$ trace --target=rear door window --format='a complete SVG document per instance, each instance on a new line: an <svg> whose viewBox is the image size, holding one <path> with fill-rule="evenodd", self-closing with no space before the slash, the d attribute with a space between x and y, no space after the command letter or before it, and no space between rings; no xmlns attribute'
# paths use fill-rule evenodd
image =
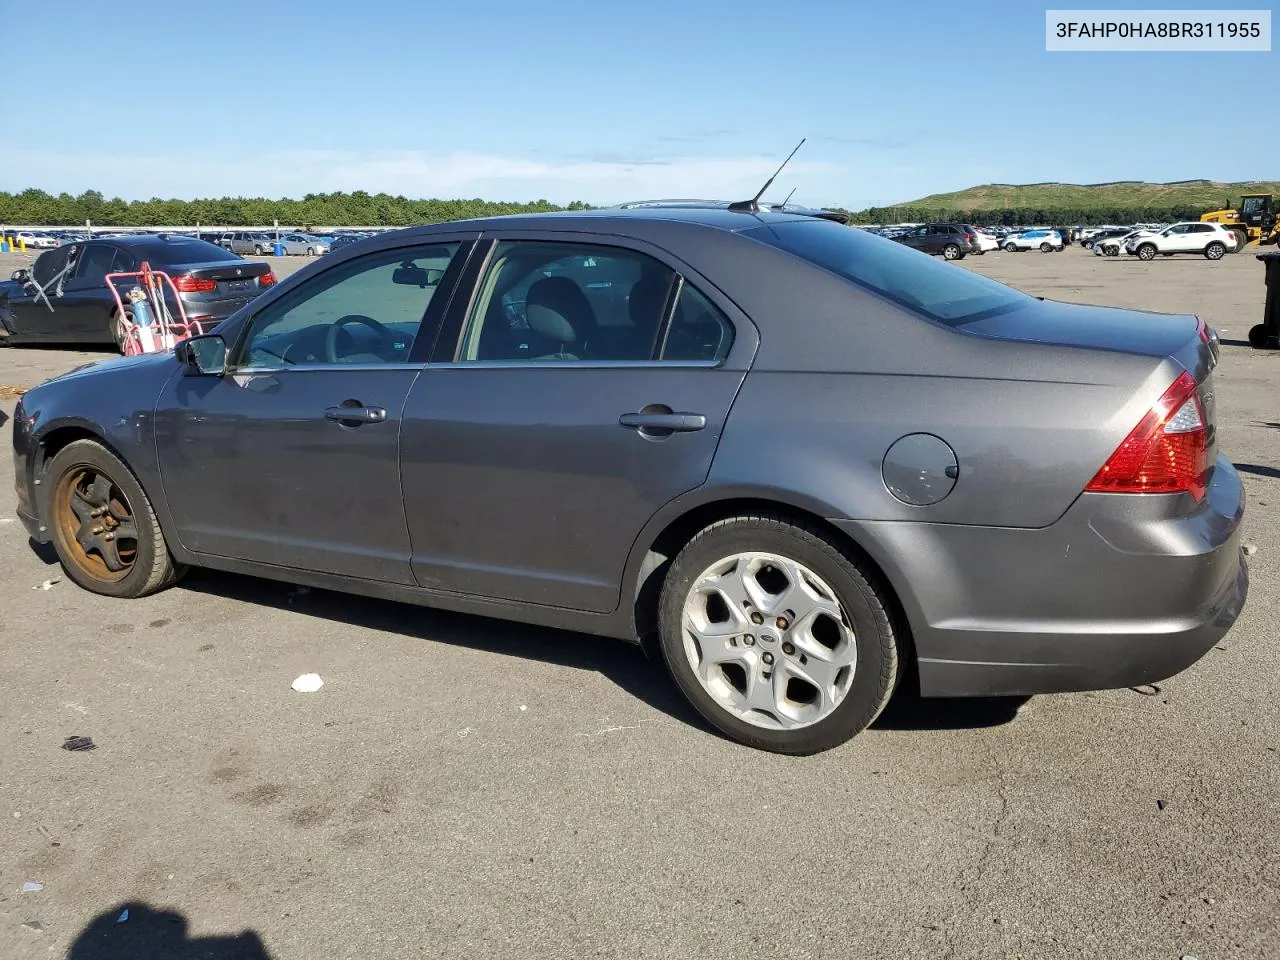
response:
<svg viewBox="0 0 1280 960"><path fill-rule="evenodd" d="M778 248L937 321L954 326L1033 302L1030 297L995 281L923 255L911 249L863 231L827 221L796 221L772 224L744 231L743 235Z"/></svg>
<svg viewBox="0 0 1280 960"><path fill-rule="evenodd" d="M112 271L116 255L116 248L107 244L87 244L80 258L75 277L80 286L87 286L103 282L106 274Z"/></svg>

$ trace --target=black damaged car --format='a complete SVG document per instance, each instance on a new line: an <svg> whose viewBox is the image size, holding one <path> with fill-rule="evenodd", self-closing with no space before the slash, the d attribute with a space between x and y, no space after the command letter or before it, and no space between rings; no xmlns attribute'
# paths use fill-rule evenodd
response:
<svg viewBox="0 0 1280 960"><path fill-rule="evenodd" d="M189 320L198 320L205 331L275 283L269 264L245 260L211 243L186 236L163 234L113 237L66 244L42 253L29 268L16 270L9 281L0 282L0 344L52 343L123 346L126 331L114 296L105 278L108 274L136 272L144 262L171 276ZM170 313L178 317L177 304L170 302Z"/></svg>

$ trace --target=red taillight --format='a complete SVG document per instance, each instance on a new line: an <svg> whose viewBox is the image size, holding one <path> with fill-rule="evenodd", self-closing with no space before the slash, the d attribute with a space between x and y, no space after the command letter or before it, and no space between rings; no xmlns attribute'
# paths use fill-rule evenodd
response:
<svg viewBox="0 0 1280 960"><path fill-rule="evenodd" d="M179 292L186 293L211 292L217 289L217 281L210 279L195 278L189 275L184 275L174 278L174 285Z"/></svg>
<svg viewBox="0 0 1280 960"><path fill-rule="evenodd" d="M1174 382L1121 444L1086 487L1086 491L1109 493L1165 493L1188 492L1198 501L1205 495L1209 463L1207 426L1203 409L1196 394L1197 384L1191 373L1184 372Z"/></svg>
<svg viewBox="0 0 1280 960"><path fill-rule="evenodd" d="M273 274L269 271L258 278L260 287L267 287L273 285L277 282Z"/></svg>

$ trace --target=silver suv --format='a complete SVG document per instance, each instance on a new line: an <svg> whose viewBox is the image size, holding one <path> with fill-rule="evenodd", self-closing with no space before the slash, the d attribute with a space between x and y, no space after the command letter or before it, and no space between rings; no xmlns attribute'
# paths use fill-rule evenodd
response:
<svg viewBox="0 0 1280 960"><path fill-rule="evenodd" d="M230 232L222 235L217 244L231 252L241 255L251 254L261 256L270 254L273 250L274 240L268 235L261 233L239 232Z"/></svg>

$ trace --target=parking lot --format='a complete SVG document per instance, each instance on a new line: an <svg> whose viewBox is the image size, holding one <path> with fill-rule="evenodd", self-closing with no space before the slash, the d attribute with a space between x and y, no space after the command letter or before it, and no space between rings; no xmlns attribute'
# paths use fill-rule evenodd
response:
<svg viewBox="0 0 1280 960"><path fill-rule="evenodd" d="M1246 539L1255 545L1249 607L1227 638L1189 671L1149 689L982 701L923 701L903 693L876 725L845 746L810 759L750 751L710 732L687 707L659 665L623 643L198 571L176 588L137 602L112 601L74 588L16 521L7 423L0 435L0 957L147 957L785 957L1259 958L1280 956L1280 660L1275 639L1280 621L1280 354L1250 350L1244 336L1263 317L1263 269L1250 252L1222 259L1103 259L1075 247L1055 254L993 252L958 264L1048 298L1198 314L1219 330L1224 346L1216 383L1219 445L1239 466L1249 492ZM101 355L61 349L0 349L0 411L13 414L13 391ZM326 682L317 695L294 694L290 681L312 671ZM59 749L69 735L93 737L92 753ZM294 258L271 261L280 277L306 264ZM0 276L31 259L0 255Z"/></svg>

